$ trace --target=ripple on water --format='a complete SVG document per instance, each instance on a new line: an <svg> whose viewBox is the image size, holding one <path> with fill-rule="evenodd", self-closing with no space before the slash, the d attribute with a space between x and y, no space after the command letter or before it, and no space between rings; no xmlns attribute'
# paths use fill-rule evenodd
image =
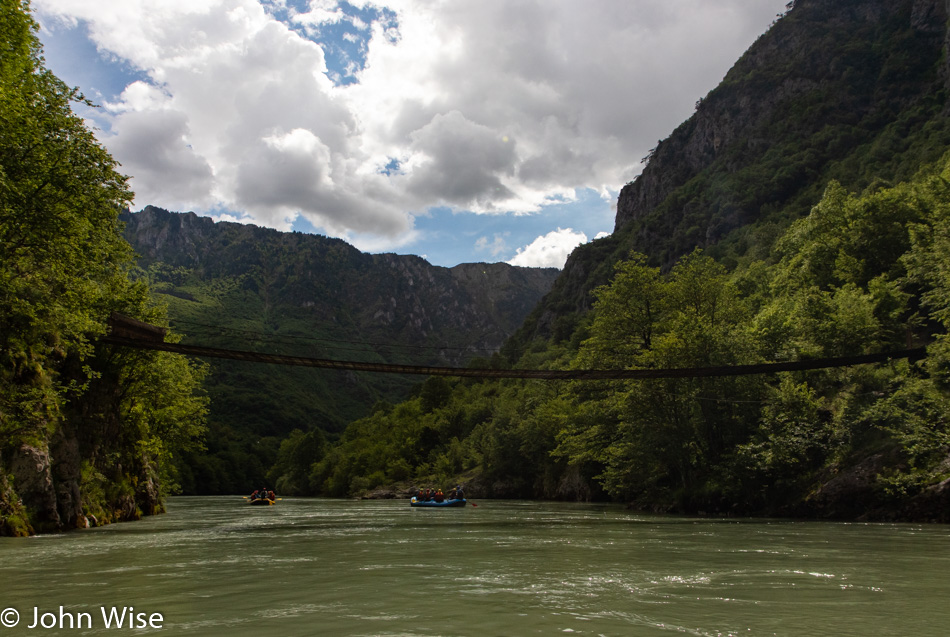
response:
<svg viewBox="0 0 950 637"><path fill-rule="evenodd" d="M117 602L165 611L170 634L246 637L265 635L477 635L574 633L611 635L675 633L693 635L950 634L950 610L944 602L950 594L950 536L944 527L717 521L630 514L619 508L551 503L480 502L478 509L418 514L403 503L365 503L349 501L287 500L278 507L242 507L232 499L186 498L171 501L168 515L137 523L23 541L0 539L0 581L16 583L4 592L4 603L22 610L43 599L81 609L112 596Z"/></svg>

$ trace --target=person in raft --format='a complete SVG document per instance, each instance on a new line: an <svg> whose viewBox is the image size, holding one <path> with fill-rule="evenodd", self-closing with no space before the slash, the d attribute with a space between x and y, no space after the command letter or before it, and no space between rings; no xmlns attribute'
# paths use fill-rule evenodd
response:
<svg viewBox="0 0 950 637"><path fill-rule="evenodd" d="M434 496L434 498L435 502L440 503L444 501L445 499L443 492L440 487L436 492Z"/></svg>
<svg viewBox="0 0 950 637"><path fill-rule="evenodd" d="M275 495L273 491L270 491L266 488L261 488L263 489L257 490L250 496L250 500L265 499L275 500Z"/></svg>

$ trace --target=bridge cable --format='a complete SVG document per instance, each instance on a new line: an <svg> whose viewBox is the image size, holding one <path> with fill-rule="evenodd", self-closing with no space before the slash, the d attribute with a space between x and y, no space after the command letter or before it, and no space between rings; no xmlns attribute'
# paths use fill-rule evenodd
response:
<svg viewBox="0 0 950 637"><path fill-rule="evenodd" d="M102 342L114 345L178 353L183 355L349 371L483 378L504 378L562 380L616 380L737 376L843 367L904 359L919 360L926 356L926 348L914 348L882 353L843 357L742 365L661 369L532 370L526 369L486 369L376 363L323 359L208 347L110 334L102 338Z"/></svg>

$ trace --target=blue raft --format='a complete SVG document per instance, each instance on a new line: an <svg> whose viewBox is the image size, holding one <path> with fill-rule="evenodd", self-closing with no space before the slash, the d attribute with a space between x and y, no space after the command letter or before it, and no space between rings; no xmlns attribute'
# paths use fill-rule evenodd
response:
<svg viewBox="0 0 950 637"><path fill-rule="evenodd" d="M464 507L467 503L467 499L451 499L440 502L431 501L423 501L419 500L415 497L410 498L410 507L430 507L434 508L455 507Z"/></svg>

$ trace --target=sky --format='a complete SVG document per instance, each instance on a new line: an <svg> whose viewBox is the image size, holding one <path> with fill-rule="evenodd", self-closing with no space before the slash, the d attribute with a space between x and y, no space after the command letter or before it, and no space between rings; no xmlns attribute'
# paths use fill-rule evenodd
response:
<svg viewBox="0 0 950 637"><path fill-rule="evenodd" d="M643 158L684 119L786 7L784 0L235 0L31 0L48 68L98 106L77 108L130 179L135 196L133 212L151 204L169 210L342 238L363 251L421 255L435 265L450 266L465 262L503 262L532 267L562 267L573 247L612 232L619 189L640 174Z"/></svg>

